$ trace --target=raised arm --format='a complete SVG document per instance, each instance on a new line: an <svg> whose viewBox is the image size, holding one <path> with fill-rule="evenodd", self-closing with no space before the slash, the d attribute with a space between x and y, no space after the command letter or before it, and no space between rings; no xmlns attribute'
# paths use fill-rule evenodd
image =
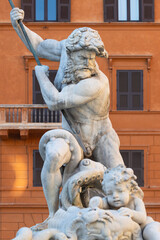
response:
<svg viewBox="0 0 160 240"><path fill-rule="evenodd" d="M50 81L47 76L48 67L46 66L36 66L35 68L35 72L39 83L44 100L50 110L57 110L75 107L79 106L88 102L89 102L97 97L103 89L103 87L101 83L98 78L99 77L96 78L92 77L92 79L89 78L85 80L81 80L79 83L75 84L69 85L63 88L61 92L58 92L56 88L54 86Z"/></svg>
<svg viewBox="0 0 160 240"><path fill-rule="evenodd" d="M40 36L29 29L24 25L23 25L29 38L36 53L39 57L41 57L54 61L60 61L61 51L62 42L61 42L54 40L43 40ZM10 13L11 21L12 24L15 30L20 38L29 50L30 50L28 45L25 39L22 31L18 23L18 19L19 20L23 21L24 17L24 11L21 9L17 8L13 8Z"/></svg>

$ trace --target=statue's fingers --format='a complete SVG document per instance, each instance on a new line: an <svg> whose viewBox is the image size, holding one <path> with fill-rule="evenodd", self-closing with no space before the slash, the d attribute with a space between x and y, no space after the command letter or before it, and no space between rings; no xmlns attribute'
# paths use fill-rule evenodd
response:
<svg viewBox="0 0 160 240"><path fill-rule="evenodd" d="M24 10L23 9L19 9L18 7L18 12L23 13L24 13Z"/></svg>
<svg viewBox="0 0 160 240"><path fill-rule="evenodd" d="M19 9L19 13L23 15L24 15L24 11L21 9Z"/></svg>
<svg viewBox="0 0 160 240"><path fill-rule="evenodd" d="M15 13L11 16L16 17L22 17L22 14L16 13Z"/></svg>
<svg viewBox="0 0 160 240"><path fill-rule="evenodd" d="M103 218L112 223L113 221L112 217L111 217L107 215L106 214Z"/></svg>
<svg viewBox="0 0 160 240"><path fill-rule="evenodd" d="M14 11L12 12L11 13L12 18L13 17L17 15L18 13Z"/></svg>
<svg viewBox="0 0 160 240"><path fill-rule="evenodd" d="M19 10L19 8L17 7L15 7L11 10Z"/></svg>
<svg viewBox="0 0 160 240"><path fill-rule="evenodd" d="M12 15L13 18L22 17L22 14L16 12L15 11Z"/></svg>
<svg viewBox="0 0 160 240"><path fill-rule="evenodd" d="M130 214L126 211L124 210L120 212L120 215L123 216L130 216Z"/></svg>
<svg viewBox="0 0 160 240"><path fill-rule="evenodd" d="M112 213L108 212L104 213L110 217L110 218L114 219L114 217Z"/></svg>
<svg viewBox="0 0 160 240"><path fill-rule="evenodd" d="M14 17L14 20L19 21L17 20L22 20L24 18L21 16L18 16Z"/></svg>
<svg viewBox="0 0 160 240"><path fill-rule="evenodd" d="M19 12L19 8L13 8L11 11L11 13L18 13Z"/></svg>

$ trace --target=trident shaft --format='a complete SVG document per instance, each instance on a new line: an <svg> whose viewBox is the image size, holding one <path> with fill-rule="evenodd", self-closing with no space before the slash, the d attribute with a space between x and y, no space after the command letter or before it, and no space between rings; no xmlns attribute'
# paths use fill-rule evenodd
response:
<svg viewBox="0 0 160 240"><path fill-rule="evenodd" d="M65 110L63 108L61 111L66 120L72 131L72 132L79 144L82 148L86 156L87 156L87 152L85 147L82 141L80 136L76 131L73 125L72 121ZM18 23L21 29L26 40L30 50L34 57L38 65L41 66L40 60L39 59L37 55L36 54L36 53L28 36L21 20L18 20ZM8 0L13 10L14 7L15 9L15 7L12 0Z"/></svg>

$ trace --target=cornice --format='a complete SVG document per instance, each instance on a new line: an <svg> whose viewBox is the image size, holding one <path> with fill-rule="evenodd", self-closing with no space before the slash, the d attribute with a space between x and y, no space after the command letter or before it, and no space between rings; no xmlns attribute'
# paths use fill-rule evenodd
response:
<svg viewBox="0 0 160 240"><path fill-rule="evenodd" d="M150 70L151 66L151 61L152 55L146 54L136 55L138 54L132 55L134 54L129 55L123 54L125 55L119 54L120 55L116 54L118 55L109 55L108 59L109 65L109 69L112 70L113 66L113 60L120 59L136 59L145 60L147 64L147 69Z"/></svg>
<svg viewBox="0 0 160 240"><path fill-rule="evenodd" d="M93 26L98 29L104 30L109 29L115 30L116 29L126 29L131 30L136 29L153 30L158 27L159 29L160 25L160 22L24 22L25 25L30 28L50 29L51 28L60 28L70 29L74 28L87 26L89 27L93 27ZM0 22L0 30L2 30L5 28L12 28L13 30L12 24L9 22Z"/></svg>

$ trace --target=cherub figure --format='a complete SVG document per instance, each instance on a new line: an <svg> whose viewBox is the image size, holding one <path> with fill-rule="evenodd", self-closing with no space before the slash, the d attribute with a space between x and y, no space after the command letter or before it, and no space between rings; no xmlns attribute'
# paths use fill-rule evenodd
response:
<svg viewBox="0 0 160 240"><path fill-rule="evenodd" d="M146 216L145 206L142 200L143 198L143 192L135 181L137 177L134 175L133 170L122 165L120 165L110 170L106 170L104 174L102 185L103 190L106 195L104 198L99 197L95 197L91 198L89 205L92 208L111 209L117 210L121 216L129 216L132 220L140 225L143 232L143 239L148 240L160 240L160 223L155 221L150 217ZM106 214L109 219L113 219L111 213L107 210Z"/></svg>
<svg viewBox="0 0 160 240"><path fill-rule="evenodd" d="M144 204L142 200L143 196L143 192L142 191L136 182L136 177L133 172L133 170L122 165L118 165L117 167L105 171L103 180L102 185L103 190L106 195L104 198L98 197L94 197L90 200L89 207L95 208L96 207L104 209L113 209L118 211L120 215L125 216L129 216L132 220L141 225L145 224L146 222L146 212Z"/></svg>

